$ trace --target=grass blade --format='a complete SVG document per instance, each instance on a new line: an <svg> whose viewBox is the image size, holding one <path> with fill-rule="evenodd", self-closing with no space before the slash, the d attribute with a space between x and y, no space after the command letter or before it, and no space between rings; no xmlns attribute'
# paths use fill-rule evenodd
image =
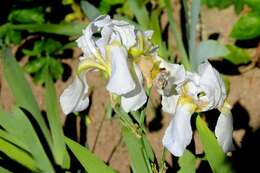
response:
<svg viewBox="0 0 260 173"><path fill-rule="evenodd" d="M81 0L80 5L86 17L92 21L93 20L97 18L97 17L101 15L101 14L97 8L93 5L87 1L82 1Z"/></svg>

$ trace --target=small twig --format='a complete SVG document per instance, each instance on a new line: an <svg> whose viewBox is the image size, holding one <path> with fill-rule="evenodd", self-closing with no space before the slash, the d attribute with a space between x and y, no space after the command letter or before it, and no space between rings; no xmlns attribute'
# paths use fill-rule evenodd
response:
<svg viewBox="0 0 260 173"><path fill-rule="evenodd" d="M103 126L105 120L106 114L104 114L100 123L100 126L98 128L96 137L94 141L93 147L92 147L91 151L94 152L96 147L99 136L100 136L101 130Z"/></svg>
<svg viewBox="0 0 260 173"><path fill-rule="evenodd" d="M109 165L111 160L112 160L112 158L114 155L117 149L120 145L122 141L122 140L123 139L121 135L120 138L117 143L113 148L107 160L107 164Z"/></svg>

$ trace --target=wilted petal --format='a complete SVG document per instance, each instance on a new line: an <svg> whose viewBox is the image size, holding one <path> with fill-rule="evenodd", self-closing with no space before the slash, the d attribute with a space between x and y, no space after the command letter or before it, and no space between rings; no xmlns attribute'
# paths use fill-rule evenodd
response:
<svg viewBox="0 0 260 173"><path fill-rule="evenodd" d="M63 92L60 97L60 101L61 107L65 115L66 115L72 112L78 112L83 110L87 108L89 104L89 99L87 95L88 90L88 86L85 77L85 73L83 73L79 76L76 76L76 77L73 81Z"/></svg>
<svg viewBox="0 0 260 173"><path fill-rule="evenodd" d="M226 108L225 108L221 113L217 121L217 123L215 129L215 134L217 138L217 140L219 144L222 148L224 152L234 151L232 150L234 150L233 139L232 141L233 127L233 119L231 111Z"/></svg>
<svg viewBox="0 0 260 173"><path fill-rule="evenodd" d="M113 20L114 27L113 28L114 31L119 33L121 40L123 45L128 49L133 46L136 42L136 38L135 27L124 21Z"/></svg>
<svg viewBox="0 0 260 173"><path fill-rule="evenodd" d="M224 83L219 73L213 68L209 62L205 62L199 66L198 72L200 77L200 81L199 82L201 87L205 92L206 96L208 97L209 103L208 107L205 109L210 109L222 107L223 104L226 97L226 92Z"/></svg>
<svg viewBox="0 0 260 173"><path fill-rule="evenodd" d="M128 63L127 60L128 56L127 51L124 47L116 45L111 45L110 48L111 67L112 71L111 72L111 76L106 87L109 91L118 95L126 94L127 93L131 91L135 88L135 83L131 76L131 74L128 67Z"/></svg>
<svg viewBox="0 0 260 173"><path fill-rule="evenodd" d="M172 114L174 114L176 110L177 102L178 104L179 95L173 95L168 97L166 96L162 96L162 100L161 102L162 106L162 110L165 112Z"/></svg>
<svg viewBox="0 0 260 173"><path fill-rule="evenodd" d="M177 107L176 111L170 123L165 132L163 139L163 144L173 155L178 156L178 157L182 155L186 147L190 144L192 137L192 131L190 121L192 113L193 115L194 109L194 105L189 103L185 103L187 104L178 104Z"/></svg>
<svg viewBox="0 0 260 173"><path fill-rule="evenodd" d="M143 79L141 71L137 65L135 65L135 68L136 76L138 79L139 80L135 80L136 84L136 86L134 90L126 94L121 97L121 105L125 112L135 111L137 110L144 105L147 100L147 97L145 92L143 88Z"/></svg>

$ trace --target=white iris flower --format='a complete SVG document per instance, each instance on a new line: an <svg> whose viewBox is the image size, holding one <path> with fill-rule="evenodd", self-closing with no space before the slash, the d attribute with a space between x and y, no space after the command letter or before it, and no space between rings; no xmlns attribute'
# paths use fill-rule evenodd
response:
<svg viewBox="0 0 260 173"><path fill-rule="evenodd" d="M98 70L103 72L108 79L108 82L106 88L110 93L121 96L121 106L126 112L138 110L146 101L147 99L143 86L143 78L140 67L136 62L136 58L151 52L152 47L149 41L153 32L149 31L143 32L137 31L133 25L131 25L124 21L113 20L108 16L100 16L88 25L83 34L77 41L78 46L83 50L83 55L80 59L80 63L79 63L76 76L72 83L66 88L60 97L60 101L62 109L65 114L81 111L87 108L89 103L88 92L88 85L84 75L91 70Z"/></svg>
<svg viewBox="0 0 260 173"><path fill-rule="evenodd" d="M233 123L230 107L226 101L226 92L223 80L218 72L211 66L209 62L206 62L200 65L197 73L185 72L183 65L170 64L163 61L160 66L161 68L165 69L163 74L159 75L157 79L158 83L162 83L159 91L162 95L162 110L169 113L173 116L163 138L163 144L174 156L181 156L187 146L191 142L192 136L192 130L190 122L191 116L194 112L202 112L214 109L219 109L221 113L218 119L215 129L215 134L219 143L224 151L227 152L233 150L234 146L232 141Z"/></svg>

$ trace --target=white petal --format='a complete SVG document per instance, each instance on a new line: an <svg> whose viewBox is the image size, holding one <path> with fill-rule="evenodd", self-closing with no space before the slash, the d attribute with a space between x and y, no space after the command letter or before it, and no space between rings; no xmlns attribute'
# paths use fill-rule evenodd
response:
<svg viewBox="0 0 260 173"><path fill-rule="evenodd" d="M123 47L122 46L112 45L110 48L111 68L112 68L111 75L111 76L106 87L109 91L118 95L126 94L127 93L135 89L135 84L134 80L133 80L130 72L128 66L127 58L128 58L127 50Z"/></svg>
<svg viewBox="0 0 260 173"><path fill-rule="evenodd" d="M192 113L193 115L194 109L194 105L190 104L186 103L188 104L179 104L177 107L176 112L171 121L165 132L163 139L163 144L173 155L178 156L178 157L182 155L188 144L189 145L190 144L192 137L192 131L190 121Z"/></svg>
<svg viewBox="0 0 260 173"><path fill-rule="evenodd" d="M135 65L134 68L135 68L136 76L138 79L139 80L135 80L136 84L136 86L134 90L126 94L121 97L121 105L124 111L126 112L135 111L137 110L145 104L147 100L147 97L145 92L143 88L143 80L141 71L137 65Z"/></svg>
<svg viewBox="0 0 260 173"><path fill-rule="evenodd" d="M113 20L114 27L113 28L114 31L119 33L121 40L123 45L128 49L133 46L136 42L136 40L135 27L124 21L121 21Z"/></svg>
<svg viewBox="0 0 260 173"><path fill-rule="evenodd" d="M232 150L234 150L233 139L232 141L233 127L233 118L230 110L225 110L225 111L221 113L217 121L217 123L215 129L215 134L217 138L217 140L219 144L222 148L224 152L234 151Z"/></svg>
<svg viewBox="0 0 260 173"><path fill-rule="evenodd" d="M179 84L185 81L186 77L186 75L185 70L183 65L173 64L167 62L163 60L159 60L161 61L160 64L160 68L164 68L168 71L169 71L171 77L174 78L174 84L178 85Z"/></svg>
<svg viewBox="0 0 260 173"><path fill-rule="evenodd" d="M112 21L109 15L102 15L98 17L93 21L93 23L94 25L100 28L101 27L103 27L110 24Z"/></svg>
<svg viewBox="0 0 260 173"><path fill-rule="evenodd" d="M85 73L82 73L79 78L78 75L73 81L63 92L60 97L60 101L61 107L65 115L66 115L72 112L78 112L83 110L87 108L89 104L89 99L87 95L88 90L88 86L85 77Z"/></svg>
<svg viewBox="0 0 260 173"><path fill-rule="evenodd" d="M223 104L225 99L226 99L226 92L224 83L219 73L213 68L209 62L205 62L199 66L198 72L200 76L200 84L201 88L205 91L207 98L208 96L209 104L207 109L210 109L222 107Z"/></svg>
<svg viewBox="0 0 260 173"><path fill-rule="evenodd" d="M166 96L162 96L162 100L161 102L162 106L162 110L165 112L172 114L174 114L176 110L177 103L179 98L179 95L173 95L168 97Z"/></svg>

